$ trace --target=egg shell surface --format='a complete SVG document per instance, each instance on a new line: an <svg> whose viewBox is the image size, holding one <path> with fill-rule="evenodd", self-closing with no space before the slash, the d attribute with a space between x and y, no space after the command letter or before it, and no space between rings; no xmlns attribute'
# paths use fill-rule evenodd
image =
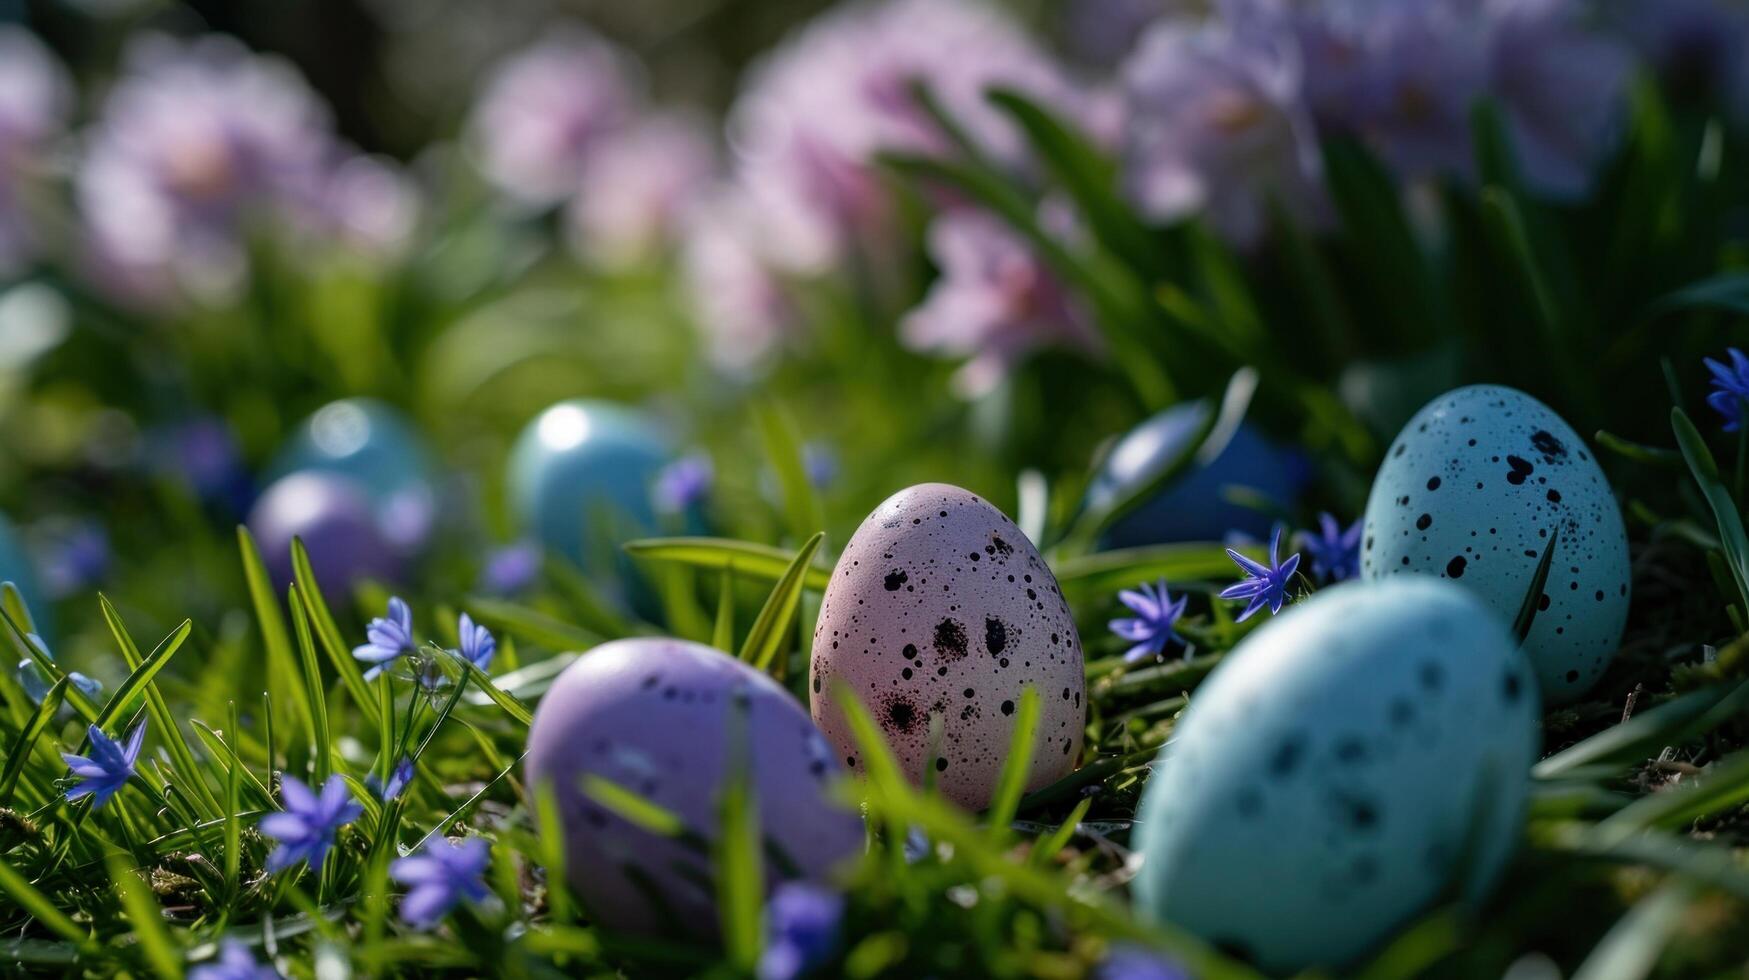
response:
<svg viewBox="0 0 1749 980"><path fill-rule="evenodd" d="M1374 580L1396 575L1424 575L1452 579L1474 592L1509 623L1517 616L1551 533L1559 529L1554 558L1525 648L1535 666L1544 700L1559 704L1577 699L1601 676L1619 646L1630 603L1630 567L1626 535L1619 507L1603 472L1580 437L1547 406L1518 390L1499 386L1472 386L1451 391L1424 407L1399 434L1374 480L1367 508L1362 543L1362 576Z"/></svg>
<svg viewBox="0 0 1749 980"><path fill-rule="evenodd" d="M1186 541L1221 541L1231 530L1265 539L1271 530L1271 514L1226 498L1227 488L1243 488L1257 493L1283 507L1290 506L1298 493L1300 468L1290 454L1272 443L1252 426L1242 423L1213 461L1191 467L1165 489L1115 522L1105 533L1105 545L1117 548ZM1088 491L1088 506L1101 509L1162 471L1188 447L1214 407L1209 401L1183 402L1158 413L1128 432L1112 450Z"/></svg>
<svg viewBox="0 0 1749 980"><path fill-rule="evenodd" d="M1036 688L1041 707L1026 788L1039 788L1073 771L1080 757L1086 715L1083 656L1072 616L1049 567L1015 524L980 496L948 484L922 484L894 493L863 522L840 557L824 595L813 642L810 681L812 717L853 770L862 768L861 754L839 704L839 684L853 693L876 721L908 778L920 785L929 766L941 795L969 809L988 806L1008 754L1017 708L1026 685ZM930 715L942 715L944 728L938 754L929 750Z"/></svg>
<svg viewBox="0 0 1749 980"><path fill-rule="evenodd" d="M1315 967L1337 969L1373 948L1452 888L1477 901L1492 887L1519 840L1539 734L1535 677L1502 621L1469 592L1437 578L1403 578L1380 583L1351 582L1318 592L1249 634L1196 691L1147 783L1132 844L1145 858L1133 886L1143 913L1183 928L1275 974Z"/></svg>
<svg viewBox="0 0 1749 980"><path fill-rule="evenodd" d="M687 641L651 637L615 641L594 648L564 670L540 702L528 733L526 775L530 786L552 785L566 839L566 872L571 885L596 917L613 928L645 935L674 934L694 938L714 937L718 921L710 855L632 824L599 805L580 789L585 776L600 776L677 814L688 828L714 841L732 744L732 703L744 698L746 747L757 810L768 852L781 851L790 867L782 876L821 880L839 863L860 853L865 838L861 817L832 799L829 786L845 772L801 705L769 676L714 649ZM769 855L765 865L768 888L781 877Z"/></svg>
<svg viewBox="0 0 1749 980"><path fill-rule="evenodd" d="M280 595L293 580L291 549L294 537L303 541L319 586L329 595L342 595L363 579L398 581L405 570L403 553L384 536L363 486L334 472L304 471L277 480L259 496L246 521L259 549L274 591Z"/></svg>
<svg viewBox="0 0 1749 980"><path fill-rule="evenodd" d="M640 411L613 403L588 400L570 400L553 405L534 419L520 435L511 452L508 477L510 502L521 525L548 547L586 569L618 558L618 541L605 539L604 527L618 528L628 537L654 532L656 521L650 490L657 474L673 455L669 439L660 426Z"/></svg>

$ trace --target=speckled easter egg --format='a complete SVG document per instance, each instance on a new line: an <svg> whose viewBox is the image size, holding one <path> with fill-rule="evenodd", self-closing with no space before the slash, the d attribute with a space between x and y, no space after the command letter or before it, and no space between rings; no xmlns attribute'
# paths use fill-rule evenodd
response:
<svg viewBox="0 0 1749 980"><path fill-rule="evenodd" d="M673 455L669 438L659 425L643 413L629 407L601 401L573 400L553 405L533 420L519 437L509 458L509 498L520 524L547 547L588 569L618 559L618 545L624 539L654 532L656 521L650 492L657 475Z"/></svg>
<svg viewBox="0 0 1749 980"><path fill-rule="evenodd" d="M1319 591L1249 635L1196 691L1150 776L1131 843L1144 859L1133 885L1140 910L1277 974L1315 967L1337 970L1370 950L1442 897L1455 892L1477 902L1490 890L1517 845L1539 740L1534 674L1501 620L1468 591L1437 579L1406 578L1380 583L1350 583Z"/></svg>
<svg viewBox="0 0 1749 980"><path fill-rule="evenodd" d="M301 471L331 472L351 479L363 490L375 510L383 533L402 550L415 551L423 545L436 515L431 460L415 428L397 409L373 399L354 398L329 403L302 422L279 450L266 471L270 481Z"/></svg>
<svg viewBox="0 0 1749 980"><path fill-rule="evenodd" d="M1215 459L1192 467L1166 488L1119 520L1106 532L1105 541L1111 548L1196 540L1223 541L1230 530L1260 538L1268 537L1272 519L1270 513L1228 499L1230 487L1256 493L1279 506L1290 506L1298 492L1300 467L1295 460L1249 425L1241 424ZM1155 477L1189 446L1215 406L1205 401L1182 403L1158 413L1129 432L1113 449L1087 491L1089 507L1102 508Z"/></svg>
<svg viewBox="0 0 1749 980"><path fill-rule="evenodd" d="M992 505L969 491L947 484L921 484L893 494L862 523L840 558L825 593L813 640L810 683L813 718L854 770L861 768L860 752L838 704L842 684L870 711L908 777L919 784L930 767L942 795L966 808L981 809L990 803L1010 745L1015 714L1025 686L1036 688L1042 708L1026 787L1035 790L1071 772L1079 761L1086 715L1083 657L1071 613L1049 568L1016 525ZM941 715L945 727L938 752L930 752L930 715Z"/></svg>
<svg viewBox="0 0 1749 980"><path fill-rule="evenodd" d="M1518 614L1549 536L1558 532L1556 551L1526 646L1546 702L1563 704L1580 696L1599 678L1618 648L1628 611L1630 571L1627 541L1620 511L1606 478L1581 438L1551 409L1521 391L1499 386L1472 386L1451 391L1424 407L1398 435L1375 479L1368 502L1362 546L1362 575L1373 580L1404 573L1452 579L1474 592L1509 623Z"/></svg>
<svg viewBox="0 0 1749 980"><path fill-rule="evenodd" d="M596 647L564 670L541 701L528 732L526 775L529 786L551 785L566 837L566 872L572 887L596 917L613 928L649 935L714 936L718 926L710 851L642 829L600 805L582 787L588 776L601 777L674 813L704 841L715 840L737 719L730 712L741 709L756 806L766 845L767 886L786 878L822 879L837 865L861 852L864 836L861 817L833 800L828 787L844 771L796 699L765 674L710 647L674 639L649 637L616 641Z"/></svg>
<svg viewBox="0 0 1749 980"><path fill-rule="evenodd" d="M398 581L404 570L403 554L381 531L378 518L364 489L356 482L338 474L313 471L292 474L273 483L258 497L246 523L258 546L275 592L281 594L294 577L290 550L294 538L302 539L318 584L329 595L342 594L363 579Z"/></svg>

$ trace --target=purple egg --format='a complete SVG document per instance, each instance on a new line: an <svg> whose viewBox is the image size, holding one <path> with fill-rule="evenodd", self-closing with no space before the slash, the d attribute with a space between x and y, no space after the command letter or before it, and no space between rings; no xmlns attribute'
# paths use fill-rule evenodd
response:
<svg viewBox="0 0 1749 980"><path fill-rule="evenodd" d="M260 549L275 593L282 593L293 577L291 548L294 537L304 541L317 582L326 595L344 594L363 579L396 581L404 570L403 554L384 537L364 488L349 478L332 474L306 471L285 476L269 486L259 497L248 518L248 526Z"/></svg>
<svg viewBox="0 0 1749 980"><path fill-rule="evenodd" d="M767 889L786 878L823 879L835 865L860 853L865 835L860 817L831 798L830 787L844 775L841 765L800 704L770 677L712 648L683 640L650 637L621 640L599 646L565 669L541 702L529 730L526 774L529 786L552 785L566 837L566 870L573 890L601 922L615 929L647 935L677 933L706 940L718 934L713 869L709 850L647 831L610 812L582 789L585 777L598 776L646 798L678 816L700 839L715 840L731 745L731 708L738 698L746 701L746 747L765 847Z"/></svg>

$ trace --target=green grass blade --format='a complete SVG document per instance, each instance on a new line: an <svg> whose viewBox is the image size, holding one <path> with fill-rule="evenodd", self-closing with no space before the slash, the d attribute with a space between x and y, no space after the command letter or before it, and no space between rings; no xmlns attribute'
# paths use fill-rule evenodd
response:
<svg viewBox="0 0 1749 980"><path fill-rule="evenodd" d="M754 405L755 420L761 436L766 459L775 472L788 524L794 540L804 540L815 530L825 525L823 511L806 473L800 439L793 419L779 404L762 400Z"/></svg>
<svg viewBox="0 0 1749 980"><path fill-rule="evenodd" d="M1537 763L1531 771L1535 779L1552 779L1584 766L1625 763L1654 753L1663 745L1678 744L1729 718L1749 705L1749 682L1742 682L1733 688L1715 687L1686 693L1656 707L1636 713L1627 721L1604 730Z"/></svg>
<svg viewBox="0 0 1749 980"><path fill-rule="evenodd" d="M9 861L0 860L0 892L4 892L39 925L82 947L87 943L87 933L56 907L54 903L20 874Z"/></svg>
<svg viewBox="0 0 1749 980"><path fill-rule="evenodd" d="M289 700L305 732L313 729L314 721L309 712L309 697L304 688L302 675L278 601L257 547L247 528L239 525L237 531L245 577L259 629L266 649L270 693L277 688L282 694L281 701Z"/></svg>
<svg viewBox="0 0 1749 980"><path fill-rule="evenodd" d="M723 652L734 655L735 651L733 642L735 605L734 600L735 567L732 560L725 568L721 576L719 597L712 633L712 645Z"/></svg>
<svg viewBox="0 0 1749 980"><path fill-rule="evenodd" d="M634 540L623 546L634 558L682 563L698 568L721 571L733 565L737 572L755 580L776 582L787 574L794 555L785 549L736 540L706 537L672 537ZM830 580L831 569L809 566L803 583L810 591L823 592Z"/></svg>
<svg viewBox="0 0 1749 980"><path fill-rule="evenodd" d="M468 679L489 697L491 701L512 718L525 727L532 723L532 714L529 709L513 696L496 685L489 676L472 663L459 657L455 659L466 672Z"/></svg>
<svg viewBox="0 0 1749 980"><path fill-rule="evenodd" d="M999 840L1007 838L1029 776L1035 747L1034 741L1040 712L1039 696L1035 686L1028 684L1023 689L1014 718L1009 748L988 814L989 832L993 839Z"/></svg>
<svg viewBox="0 0 1749 980"><path fill-rule="evenodd" d="M602 636L511 602L483 597L470 597L463 603L475 620L489 628L514 634L525 640L555 651L585 651L601 643Z"/></svg>
<svg viewBox="0 0 1749 980"><path fill-rule="evenodd" d="M806 541L772 591L749 631L740 652L740 658L762 671L768 671L784 645L800 607L806 572L824 537L824 532L816 532Z"/></svg>
<svg viewBox="0 0 1749 980"><path fill-rule="evenodd" d="M1048 864L1066 847L1089 810L1093 801L1091 797L1083 797L1063 822L1048 836L1039 838L1034 844L1028 859L1033 866L1042 867Z"/></svg>
<svg viewBox="0 0 1749 980"><path fill-rule="evenodd" d="M1559 538L1560 525L1557 523L1551 532L1513 624L1513 635L1521 646L1532 629L1544 590Z"/></svg>
<svg viewBox="0 0 1749 980"><path fill-rule="evenodd" d="M752 787L747 724L748 704L739 698L730 707L727 736L727 776L719 813L719 832L713 844L718 909L725 950L731 963L742 972L751 972L758 962L762 937L762 915L763 877L760 823Z"/></svg>
<svg viewBox="0 0 1749 980"><path fill-rule="evenodd" d="M1717 522L1721 544L1744 611L1749 612L1749 540L1746 536L1740 511L1720 473L1716 460L1698 430L1682 410L1678 407L1671 410L1671 422L1679 447Z"/></svg>
<svg viewBox="0 0 1749 980"><path fill-rule="evenodd" d="M1649 896L1639 901L1604 936L1573 975L1573 980L1641 980L1652 975L1663 950L1685 926L1685 919L1693 897L1693 889L1684 881L1678 880L1665 883Z"/></svg>
<svg viewBox="0 0 1749 980"><path fill-rule="evenodd" d="M70 684L65 693L65 702L73 707L86 723L95 723L100 715L100 709L77 686ZM30 649L25 632L28 628L0 603L0 619L3 619L21 649ZM29 655L49 678L51 683L66 679L68 675L52 658L39 656L33 649Z"/></svg>
<svg viewBox="0 0 1749 980"><path fill-rule="evenodd" d="M308 712L312 722L313 764L313 777L315 785L324 782L333 770L332 759L332 746L324 687L321 680L319 664L300 588L294 583L288 590L288 607L291 611L302 671L304 692L308 698Z"/></svg>
<svg viewBox="0 0 1749 980"><path fill-rule="evenodd" d="M1696 776L1686 778L1683 784L1641 798L1598 824L1597 832L1607 838L1614 834L1624 836L1648 828L1681 829L1699 819L1728 810L1749 801L1749 751L1741 751L1709 766Z"/></svg>
<svg viewBox="0 0 1749 980"><path fill-rule="evenodd" d="M109 729L132 702L147 690L152 680L178 651L192 631L192 621L184 620L180 625L161 641L151 654L140 663L115 691L100 711L94 724L103 729Z"/></svg>
<svg viewBox="0 0 1749 980"><path fill-rule="evenodd" d="M20 736L7 745L7 755L4 770L0 772L0 808L11 806L13 794L19 778L23 772L40 736L53 719L61 704L69 683L64 677L55 682L31 716Z"/></svg>
<svg viewBox="0 0 1749 980"><path fill-rule="evenodd" d="M242 765L241 760L234 755L226 769L224 819L224 880L234 897L239 886L241 847L241 828L238 816ZM240 729L240 717L235 702L228 702L228 731L235 732Z"/></svg>
<svg viewBox="0 0 1749 980"><path fill-rule="evenodd" d="M304 606L312 631L333 664L350 697L367 719L374 725L379 710L376 698L365 681L360 664L351 654L321 592L302 540L293 538L292 551L294 579L304 600Z"/></svg>
<svg viewBox="0 0 1749 980"><path fill-rule="evenodd" d="M108 862L109 875L126 913L139 949L145 961L157 975L165 980L180 980L182 957L164 923L163 910L146 884L118 857L112 856Z"/></svg>
<svg viewBox="0 0 1749 980"><path fill-rule="evenodd" d="M163 696L154 683L145 688L147 704L162 741L169 752L172 764L181 779L194 793L196 804L201 807L203 819L220 815L219 801L206 782L204 773L197 763L182 731ZM117 611L106 595L99 594L100 610L130 670L137 668L145 661Z"/></svg>

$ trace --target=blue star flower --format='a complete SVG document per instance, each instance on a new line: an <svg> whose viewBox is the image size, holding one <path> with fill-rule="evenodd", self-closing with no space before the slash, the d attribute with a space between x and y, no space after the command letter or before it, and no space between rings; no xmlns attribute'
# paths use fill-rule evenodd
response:
<svg viewBox="0 0 1749 980"><path fill-rule="evenodd" d="M1357 520L1344 530L1330 513L1321 513L1318 518L1319 528L1318 532L1306 531L1300 535L1301 546L1311 555L1311 569L1315 577L1323 581L1333 583L1358 577L1360 568L1360 544L1364 520Z"/></svg>
<svg viewBox="0 0 1749 980"><path fill-rule="evenodd" d="M187 974L188 980L279 980L280 974L272 967L258 963L245 945L234 940L227 940L221 945L220 955L216 960L193 968Z"/></svg>
<svg viewBox="0 0 1749 980"><path fill-rule="evenodd" d="M511 595L523 591L535 582L540 572L542 554L538 545L528 542L520 542L502 547L491 553L481 574L480 587L492 595Z"/></svg>
<svg viewBox="0 0 1749 980"><path fill-rule="evenodd" d="M836 945L845 902L839 894L808 883L790 882L779 886L766 905L766 942L756 970L759 980L793 980L806 974L828 957Z"/></svg>
<svg viewBox="0 0 1749 980"><path fill-rule="evenodd" d="M1188 596L1181 596L1175 602L1168 592L1165 579L1153 585L1143 584L1138 591L1124 590L1119 593L1119 600L1138 615L1134 618L1110 620L1109 626L1112 632L1134 645L1124 654L1125 663L1135 663L1147 658L1161 656L1169 642L1186 643L1175 631L1174 626L1185 610Z"/></svg>
<svg viewBox="0 0 1749 980"><path fill-rule="evenodd" d="M400 915L406 922L421 930L433 928L461 901L480 902L489 894L482 877L489 863L489 844L484 838L472 837L454 845L443 839L435 841L418 854L398 859L390 866L390 876L396 881L412 887L400 904Z"/></svg>
<svg viewBox="0 0 1749 980"><path fill-rule="evenodd" d="M267 860L268 872L277 872L307 859L311 872L318 872L339 828L357 819L363 812L362 806L352 799L345 780L338 773L329 778L318 795L302 782L288 775L281 775L281 794L286 810L265 815L259 823L260 832L281 842Z"/></svg>
<svg viewBox="0 0 1749 980"><path fill-rule="evenodd" d="M365 780L365 786L382 801L387 802L397 799L411 781L413 774L413 761L409 758L403 758L391 771L386 786L374 772L368 775Z"/></svg>
<svg viewBox="0 0 1749 980"><path fill-rule="evenodd" d="M1272 614L1279 612L1286 600L1288 586L1300 562L1300 555L1296 552L1283 561L1277 559L1283 529L1277 526L1271 542L1268 564L1260 564L1229 548L1226 553L1247 574L1245 579L1221 592L1220 597L1228 599L1246 599L1250 602L1237 618L1238 623L1244 621L1267 605Z"/></svg>
<svg viewBox="0 0 1749 980"><path fill-rule="evenodd" d="M1707 403L1724 418L1723 431L1736 432L1740 426L1744 401L1749 398L1749 358L1738 348L1729 348L1727 353L1731 363L1727 365L1713 358L1704 358L1703 362L1712 376L1711 384L1714 389L1707 397Z"/></svg>
<svg viewBox="0 0 1749 980"><path fill-rule="evenodd" d="M1095 969L1094 980L1190 980L1190 973L1179 963L1141 947L1126 945L1112 948L1104 961Z"/></svg>
<svg viewBox="0 0 1749 980"><path fill-rule="evenodd" d="M143 719L127 737L125 744L109 738L95 725L89 726L90 756L62 753L63 760L69 765L72 774L82 780L65 792L66 799L70 802L88 795L93 798L93 808L101 808L134 774L146 730L146 723Z"/></svg>
<svg viewBox="0 0 1749 980"><path fill-rule="evenodd" d="M52 681L36 659L54 661L42 637L34 633L26 634L26 640L35 653L37 657L21 659L16 668L16 679L33 703L40 704L52 686ZM67 676L71 684L91 699L96 700L100 695L104 686L100 682L77 671L68 671Z"/></svg>
<svg viewBox="0 0 1749 980"><path fill-rule="evenodd" d="M680 513L686 511L703 500L711 489L714 472L710 458L701 453L686 456L664 467L657 476L652 492L653 501L658 511L666 513Z"/></svg>
<svg viewBox="0 0 1749 980"><path fill-rule="evenodd" d="M483 672L487 672L495 654L496 646L495 638L484 626L476 624L465 611L459 618L458 630L460 646L458 652L460 656L472 663Z"/></svg>
<svg viewBox="0 0 1749 980"><path fill-rule="evenodd" d="M363 674L366 681L373 680L395 660L415 650L411 609L400 597L391 597L388 604L388 617L373 618L367 625L367 637L369 642L354 649L353 656L360 661L374 665Z"/></svg>

